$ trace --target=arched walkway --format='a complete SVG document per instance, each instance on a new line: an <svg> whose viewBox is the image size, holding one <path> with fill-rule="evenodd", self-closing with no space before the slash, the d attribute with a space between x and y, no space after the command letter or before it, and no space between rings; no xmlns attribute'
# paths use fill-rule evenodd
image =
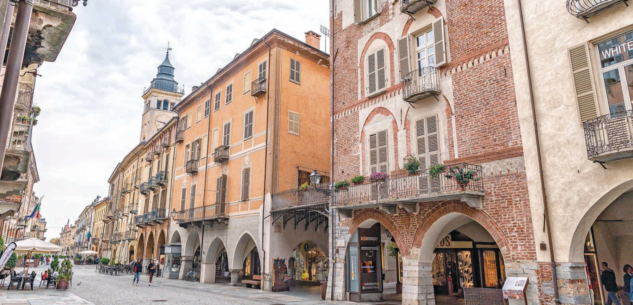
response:
<svg viewBox="0 0 633 305"><path fill-rule="evenodd" d="M154 237L153 232L150 232L148 236L145 248L145 252L143 258L147 260L152 259L154 259L154 252L155 248Z"/></svg>
<svg viewBox="0 0 633 305"><path fill-rule="evenodd" d="M244 232L238 240L234 249L232 260L229 261L229 265L231 272L231 284L235 285L235 284L239 283L239 274L241 270L243 277L252 277L252 275L257 275L261 274L261 262L259 252L255 240L249 232Z"/></svg>
<svg viewBox="0 0 633 305"><path fill-rule="evenodd" d="M179 244L181 243L181 239L180 234L177 230L175 231L174 231L172 235L170 240L170 244Z"/></svg>
<svg viewBox="0 0 633 305"><path fill-rule="evenodd" d="M218 257L222 252L226 252L225 245L223 241L217 237L213 239L206 251L206 255L202 258L201 271L201 283L216 283L216 277L218 269L221 266L216 266L216 264Z"/></svg>
<svg viewBox="0 0 633 305"><path fill-rule="evenodd" d="M135 254L135 259L139 259L139 258L143 259L145 246L145 236L141 233L138 240L137 245L137 250Z"/></svg>

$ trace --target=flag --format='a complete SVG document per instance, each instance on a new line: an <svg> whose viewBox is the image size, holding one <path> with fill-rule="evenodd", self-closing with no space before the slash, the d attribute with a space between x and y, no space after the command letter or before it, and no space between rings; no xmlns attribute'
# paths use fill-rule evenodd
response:
<svg viewBox="0 0 633 305"><path fill-rule="evenodd" d="M38 203L34 210L33 211L31 215L24 217L27 218L31 218L35 217L35 218L39 219L40 215L40 213L39 212L41 203Z"/></svg>

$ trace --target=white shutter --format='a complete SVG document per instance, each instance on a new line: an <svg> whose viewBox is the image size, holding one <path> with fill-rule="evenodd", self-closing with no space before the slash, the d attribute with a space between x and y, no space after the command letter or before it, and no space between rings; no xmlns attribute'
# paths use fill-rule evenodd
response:
<svg viewBox="0 0 633 305"><path fill-rule="evenodd" d="M436 67L439 67L445 64L447 61L445 53L445 43L444 26L443 17L441 17L433 23L434 40L436 59Z"/></svg>
<svg viewBox="0 0 633 305"><path fill-rule="evenodd" d="M369 142L370 140L370 171L372 174L378 171L377 167L378 163L377 139L377 134L372 134L374 135L370 135Z"/></svg>
<svg viewBox="0 0 633 305"><path fill-rule="evenodd" d="M410 70L410 65L409 60L410 56L409 49L409 43L408 36L407 36L398 40L398 53L399 57L400 75L401 79L402 79L409 74Z"/></svg>
<svg viewBox="0 0 633 305"><path fill-rule="evenodd" d="M573 76L576 97L580 115L581 122L582 122L596 118L598 112L596 108L596 96L593 83L591 67L589 60L589 56L587 44L583 44L569 50L571 64Z"/></svg>
<svg viewBox="0 0 633 305"><path fill-rule="evenodd" d="M384 90L386 87L386 78L385 57L385 53L386 53L384 49L381 49L383 50L379 50L376 54L377 64L377 76L378 90Z"/></svg>
<svg viewBox="0 0 633 305"><path fill-rule="evenodd" d="M300 83L301 81L301 63L298 61L296 61L296 68L295 66L296 73L295 71L296 82Z"/></svg>
<svg viewBox="0 0 633 305"><path fill-rule="evenodd" d="M378 133L378 152L379 160L380 168L379 166L380 171L384 173L388 172L388 160L387 139L387 131L383 131Z"/></svg>
<svg viewBox="0 0 633 305"><path fill-rule="evenodd" d="M202 140L201 155L202 159L203 158L207 157L207 153L208 139L208 135L205 135Z"/></svg>
<svg viewBox="0 0 633 305"><path fill-rule="evenodd" d="M368 56L368 92L369 94L374 93L377 89L376 78L376 54L372 54Z"/></svg>
<svg viewBox="0 0 633 305"><path fill-rule="evenodd" d="M242 176L242 201L246 201L249 199L250 181L250 168L245 168L247 169L243 169Z"/></svg>
<svg viewBox="0 0 633 305"><path fill-rule="evenodd" d="M361 0L353 0L354 4L354 22L357 23L361 21L362 21L362 13Z"/></svg>

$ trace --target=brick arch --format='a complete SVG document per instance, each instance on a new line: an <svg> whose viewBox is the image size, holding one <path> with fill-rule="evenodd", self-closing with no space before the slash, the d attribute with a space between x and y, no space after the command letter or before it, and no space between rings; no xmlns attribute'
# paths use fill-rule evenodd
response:
<svg viewBox="0 0 633 305"><path fill-rule="evenodd" d="M395 116L392 112L387 109L383 107L376 107L368 116L365 120L362 127L361 132L360 140L362 149L361 153L362 153L361 159L363 160L363 168L367 168L365 166L367 161L365 157L366 148L364 138L365 140L365 127L376 115L380 114L386 116L391 116L393 120L392 121L393 142L394 160L395 170L399 169L399 165L398 136L398 130L397 121Z"/></svg>
<svg viewBox="0 0 633 305"><path fill-rule="evenodd" d="M500 250L506 262L512 261L512 254L509 243L505 234L492 218L487 214L481 210L473 208L462 202L454 201L442 204L436 207L423 216L423 222L417 229L414 236L413 243L413 248L420 248L424 237L426 233L436 221L445 216L452 213L458 213L466 216L472 219L482 226L492 236Z"/></svg>
<svg viewBox="0 0 633 305"><path fill-rule="evenodd" d="M378 32L373 34L365 45L361 54L359 64L361 88L361 98L365 97L364 74L364 65L366 54L368 50L370 45L376 40L383 40L387 45L389 49L389 63L390 61L389 81L386 86L388 89L394 82L395 71L394 50L394 44L389 35L383 32Z"/></svg>
<svg viewBox="0 0 633 305"><path fill-rule="evenodd" d="M396 242L403 256L407 255L409 250L409 246L405 241L403 234L403 230L400 230L390 217L386 216L384 213L379 211L375 209L365 209L353 218L352 224L349 228L349 232L351 236L363 222L373 219L385 226L389 231L392 235Z"/></svg>

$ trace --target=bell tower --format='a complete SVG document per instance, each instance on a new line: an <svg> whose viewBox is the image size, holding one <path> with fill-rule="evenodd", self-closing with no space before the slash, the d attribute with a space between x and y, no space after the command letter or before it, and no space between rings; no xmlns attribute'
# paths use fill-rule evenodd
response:
<svg viewBox="0 0 633 305"><path fill-rule="evenodd" d="M144 104L144 110L142 120L142 126L140 138L140 142L147 141L170 120L177 115L172 109L180 101L184 94L184 90L178 90L178 84L174 78L174 73L175 69L172 65L169 59L169 54L172 49L168 45L166 56L163 62L158 68L157 76L153 79L149 87L145 89L143 94Z"/></svg>

